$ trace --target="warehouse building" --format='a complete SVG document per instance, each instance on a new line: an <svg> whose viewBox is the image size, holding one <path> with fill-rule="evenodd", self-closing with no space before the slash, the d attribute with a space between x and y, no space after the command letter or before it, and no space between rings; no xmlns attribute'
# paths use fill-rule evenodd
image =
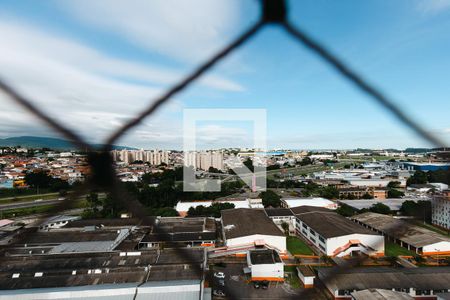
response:
<svg viewBox="0 0 450 300"><path fill-rule="evenodd" d="M232 247L251 246L256 244L265 246L275 250L282 254L286 253L286 238L282 231L277 227L267 215L264 209L253 209L242 208L238 209L230 209L221 211L222 232L226 247Z"/></svg>
<svg viewBox="0 0 450 300"><path fill-rule="evenodd" d="M275 250L269 249L262 249L260 250L251 250L247 256L247 260L248 266L251 272L251 280L254 281L284 281L284 265L279 255Z"/></svg>
<svg viewBox="0 0 450 300"><path fill-rule="evenodd" d="M198 218L189 218L170 217L166 218L157 218L150 232L146 233L139 242L139 249L152 248L162 248L185 247L205 246L208 247L215 245L217 235L216 232L216 227L214 218L206 218L202 217Z"/></svg>
<svg viewBox="0 0 450 300"><path fill-rule="evenodd" d="M339 257L352 255L365 254L371 256L384 256L384 238L370 230L363 227L328 209L308 206L304 206L291 209L296 217L296 234L307 240L317 249L322 253L331 256L337 256Z"/></svg>
<svg viewBox="0 0 450 300"><path fill-rule="evenodd" d="M365 227L385 236L389 239L401 246L420 254L424 255L445 254L450 254L450 239L435 232L412 224L405 221L381 214L368 212L351 217L355 222Z"/></svg>
<svg viewBox="0 0 450 300"><path fill-rule="evenodd" d="M124 299L200 299L203 291L201 274L205 261L204 251L200 249L172 249L125 252L94 253L84 254L77 253L52 255L33 255L6 257L0 257L1 270L0 275L0 300L22 299L26 300L43 299L103 299L107 300Z"/></svg>
<svg viewBox="0 0 450 300"><path fill-rule="evenodd" d="M349 268L341 269L336 273L335 268L322 268L318 269L318 276L334 299L352 299L351 294L355 292L370 289L380 289L401 292L405 293L417 299L436 299L436 294L450 292L450 267L443 267L437 268L431 267L411 268L399 269L401 268L378 267L376 268Z"/></svg>
<svg viewBox="0 0 450 300"><path fill-rule="evenodd" d="M285 208L290 208L302 206L310 206L321 207L331 209L337 209L338 205L334 202L330 200L324 198L318 197L309 197L305 198L282 198L281 201L281 206Z"/></svg>

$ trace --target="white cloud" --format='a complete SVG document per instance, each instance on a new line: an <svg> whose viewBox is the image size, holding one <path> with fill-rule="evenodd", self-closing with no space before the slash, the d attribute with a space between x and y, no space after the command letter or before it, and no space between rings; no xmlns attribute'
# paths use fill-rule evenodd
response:
<svg viewBox="0 0 450 300"><path fill-rule="evenodd" d="M76 0L74 1L62 1L58 2L65 11L86 23L111 33L118 35L136 45L148 50L154 51L160 54L185 61L198 61L210 55L212 51L226 44L226 38L234 28L239 14L239 1L233 0L222 1L218 0L155 0L151 1L143 0Z"/></svg>
<svg viewBox="0 0 450 300"><path fill-rule="evenodd" d="M425 14L435 14L450 9L450 0L422 0L418 1L416 6L417 10Z"/></svg>
<svg viewBox="0 0 450 300"><path fill-rule="evenodd" d="M99 142L115 129L122 124L124 120L132 117L153 99L162 93L164 89L180 77L180 73L172 69L144 64L115 58L82 44L57 36L3 19L0 23L0 35L3 41L0 51L0 76L32 100L41 108L78 131L91 140ZM36 120L20 108L14 105L0 92L0 136L9 136L21 134L31 134L52 135L45 127L37 125ZM239 91L243 89L239 84L217 76L207 76L199 82L202 86L229 91ZM171 123L170 115L179 112L183 107L181 102L174 99L163 108L163 114L159 113L151 118L167 119L166 123ZM162 133L165 124L160 122ZM134 138L136 143L137 135L130 135ZM135 84L136 80L145 84ZM133 142L133 138L126 140Z"/></svg>

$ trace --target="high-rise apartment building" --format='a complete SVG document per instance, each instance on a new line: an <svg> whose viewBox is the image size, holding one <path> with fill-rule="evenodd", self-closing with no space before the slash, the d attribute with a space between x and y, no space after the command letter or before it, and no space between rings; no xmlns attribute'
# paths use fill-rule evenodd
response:
<svg viewBox="0 0 450 300"><path fill-rule="evenodd" d="M446 229L450 229L450 190L446 190L439 194L433 196L432 203L432 223L435 225L446 228Z"/></svg>
<svg viewBox="0 0 450 300"><path fill-rule="evenodd" d="M224 169L223 157L223 153L218 151L207 151L203 152L184 152L184 162L185 166L193 166L194 168L203 170L207 171L211 167L221 170Z"/></svg>
<svg viewBox="0 0 450 300"><path fill-rule="evenodd" d="M137 161L147 162L151 165L155 165L156 166L162 163L169 164L169 151L159 151L155 150L149 151L140 149L142 150L123 150L119 151L115 150L111 151L113 161L121 161L127 164Z"/></svg>

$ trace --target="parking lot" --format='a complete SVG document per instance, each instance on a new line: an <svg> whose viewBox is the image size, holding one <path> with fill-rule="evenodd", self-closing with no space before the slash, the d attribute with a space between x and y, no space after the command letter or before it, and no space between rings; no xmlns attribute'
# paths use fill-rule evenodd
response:
<svg viewBox="0 0 450 300"><path fill-rule="evenodd" d="M265 299L301 299L300 297L305 290L302 288L292 289L289 284L281 282L272 282L267 289L262 289L262 287L255 289L253 283L249 282L249 278L243 274L243 268L247 266L244 264L227 264L225 268L215 266L210 268L210 273L208 277L212 287L213 291L218 290L225 292L225 297L218 297L213 295L213 299L232 299L232 297L238 299L258 299L256 298ZM307 299L328 299L323 295L312 290L309 291ZM221 286L218 278L213 277L214 272L222 272L226 275L224 280L225 286Z"/></svg>

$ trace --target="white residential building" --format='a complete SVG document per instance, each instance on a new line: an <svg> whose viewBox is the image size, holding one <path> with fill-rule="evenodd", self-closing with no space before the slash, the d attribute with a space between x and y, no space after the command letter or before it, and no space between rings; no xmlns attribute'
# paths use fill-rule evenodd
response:
<svg viewBox="0 0 450 300"><path fill-rule="evenodd" d="M441 194L433 196L432 203L432 223L435 225L446 228L446 229L450 229L450 190L444 190Z"/></svg>
<svg viewBox="0 0 450 300"><path fill-rule="evenodd" d="M223 153L218 151L208 151L204 152L184 152L184 166L191 166L197 169L208 171L210 167L215 168L219 170L224 170L224 164Z"/></svg>

